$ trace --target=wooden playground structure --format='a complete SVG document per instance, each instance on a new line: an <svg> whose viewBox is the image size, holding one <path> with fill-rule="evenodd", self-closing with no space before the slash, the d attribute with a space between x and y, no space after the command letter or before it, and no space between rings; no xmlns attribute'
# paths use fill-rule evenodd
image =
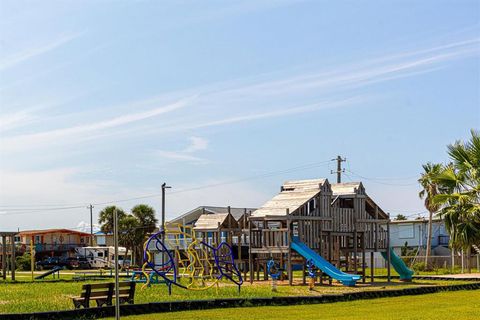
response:
<svg viewBox="0 0 480 320"><path fill-rule="evenodd" d="M292 284L294 265L301 265L303 271L303 282L305 283L307 260L292 249L292 240L296 238L328 261L337 268L347 273L361 275L365 282L366 257L369 252L372 264L370 276L373 282L373 258L374 252L388 250L388 230L380 225L388 225L389 217L366 193L361 182L330 184L327 179L289 181L282 185L280 193L252 214L249 218L249 264L250 282L254 281L256 272L256 279L260 281L260 270L264 271L264 280L267 276L267 261L273 259L279 262L280 266L285 266L285 271L290 284ZM320 270L320 280L322 280L322 270Z"/></svg>
<svg viewBox="0 0 480 320"><path fill-rule="evenodd" d="M389 236L389 216L367 195L361 182L357 182L330 184L327 179L314 179L310 180L290 181L283 184L279 193L257 210L245 210L242 216L233 217L229 206L224 212L218 213L203 212L197 216L195 221L189 225L178 225L181 233L189 230L192 237L213 247L226 243L232 250L231 255L238 270L251 283L269 278L268 263L273 261L281 271L280 279L288 279L290 285L293 285L293 270L302 270L304 285L308 274L312 275L312 266L320 282L336 279L346 285L354 285L360 278L364 283L368 275L373 283L374 276L374 252L382 252L390 263ZM176 263L179 268L189 263L185 258L195 250L201 253L201 246L188 246L185 242L188 235L170 235L166 232L165 237L176 240ZM214 262L203 260L204 269L209 271ZM370 275L366 274L368 254L370 257Z"/></svg>

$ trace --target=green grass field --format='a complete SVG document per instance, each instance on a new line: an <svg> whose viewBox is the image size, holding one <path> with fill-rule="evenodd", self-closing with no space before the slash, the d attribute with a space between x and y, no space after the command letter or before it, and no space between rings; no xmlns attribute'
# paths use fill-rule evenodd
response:
<svg viewBox="0 0 480 320"><path fill-rule="evenodd" d="M385 320L394 319L411 320L415 319L430 320L440 319L445 320L457 320L480 319L480 290L472 291L447 292L417 296L409 296L389 298L382 298L371 300L363 300L325 304L291 306L239 308L231 309L218 309L156 314L122 317L122 319L135 320L162 318L161 319L199 320L208 319L234 320L241 319L257 320L270 319L292 320L305 319L330 319L343 320L360 319Z"/></svg>
<svg viewBox="0 0 480 320"><path fill-rule="evenodd" d="M332 286L317 286L315 291L309 291L307 286L288 286L286 282L279 283L278 292L272 292L269 281L257 282L252 286L247 283L242 286L241 294L237 292L237 287L230 284L222 283L218 289L212 288L206 291L190 291L175 287L171 296L168 295L167 287L162 284L156 285L142 290L142 285L138 283L134 302L139 303L180 300L234 297L261 297L307 295L318 295L328 293L337 293L368 290L381 290L393 288L403 288L422 285L439 285L455 283L455 284L466 283L461 281L438 281L418 280L412 283L391 282L393 283L377 282L372 285L359 283L356 287L351 288L336 284ZM86 282L46 282L4 283L0 282L0 313L11 313L34 312L73 309L71 296L79 295L82 285Z"/></svg>

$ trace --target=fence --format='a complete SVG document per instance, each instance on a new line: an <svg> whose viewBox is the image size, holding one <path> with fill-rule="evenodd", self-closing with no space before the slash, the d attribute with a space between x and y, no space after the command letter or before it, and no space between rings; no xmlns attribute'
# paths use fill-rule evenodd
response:
<svg viewBox="0 0 480 320"><path fill-rule="evenodd" d="M452 264L454 269L458 272L467 272L469 264L473 272L480 272L480 255L473 255L468 259L466 255L462 256L460 255L450 256L430 256L428 259L428 264L433 270L438 269L452 269ZM405 257L401 257L409 267L421 267L420 263L425 263L425 256L407 256ZM387 262L378 252L374 256L374 262L375 268L387 268ZM366 266L370 268L370 257L371 256L367 255L366 260Z"/></svg>

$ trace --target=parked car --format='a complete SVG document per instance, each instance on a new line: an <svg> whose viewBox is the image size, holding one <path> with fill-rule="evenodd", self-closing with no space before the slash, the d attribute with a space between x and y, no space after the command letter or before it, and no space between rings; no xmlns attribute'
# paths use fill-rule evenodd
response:
<svg viewBox="0 0 480 320"><path fill-rule="evenodd" d="M36 262L36 270L52 269L55 267L60 267L60 268L72 270L73 269L90 269L90 264L86 258L82 257L50 257L44 260Z"/></svg>
<svg viewBox="0 0 480 320"><path fill-rule="evenodd" d="M72 258L67 258L67 262L71 265L72 268L83 269L90 269L91 267L91 266L87 258L85 257L70 257Z"/></svg>

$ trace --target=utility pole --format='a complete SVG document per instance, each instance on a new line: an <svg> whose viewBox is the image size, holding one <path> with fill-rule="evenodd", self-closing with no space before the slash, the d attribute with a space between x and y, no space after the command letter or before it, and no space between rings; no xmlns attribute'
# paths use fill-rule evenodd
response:
<svg viewBox="0 0 480 320"><path fill-rule="evenodd" d="M337 161L337 170L335 171L331 170L331 174L336 173L337 175L337 183L341 183L341 173L346 171L344 170L346 169L342 169L341 163L346 161L346 158L342 158L339 154L337 157L337 158L331 160L333 161Z"/></svg>
<svg viewBox="0 0 480 320"><path fill-rule="evenodd" d="M90 236L91 234L90 241L90 246L93 246L93 209L94 207L91 203L87 208L91 209L90 210Z"/></svg>

